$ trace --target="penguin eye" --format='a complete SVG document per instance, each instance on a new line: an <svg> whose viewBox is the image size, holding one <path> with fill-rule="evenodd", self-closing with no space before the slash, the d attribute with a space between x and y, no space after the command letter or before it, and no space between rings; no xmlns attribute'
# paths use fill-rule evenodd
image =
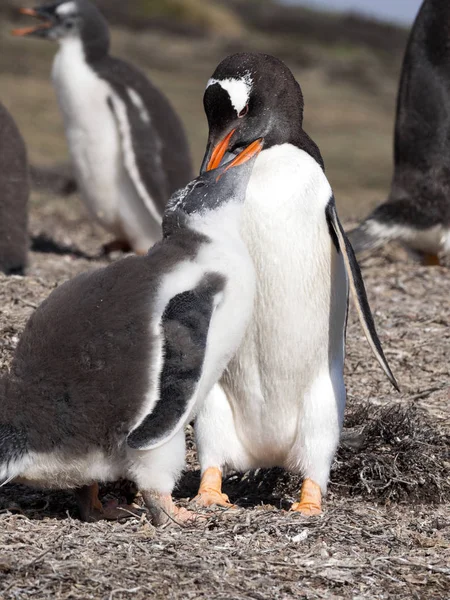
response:
<svg viewBox="0 0 450 600"><path fill-rule="evenodd" d="M239 112L238 117L239 118L244 118L242 117L246 116L249 111L249 106L248 104Z"/></svg>
<svg viewBox="0 0 450 600"><path fill-rule="evenodd" d="M72 29L74 27L74 23L75 24L73 19L69 19L64 22L64 27L68 30Z"/></svg>

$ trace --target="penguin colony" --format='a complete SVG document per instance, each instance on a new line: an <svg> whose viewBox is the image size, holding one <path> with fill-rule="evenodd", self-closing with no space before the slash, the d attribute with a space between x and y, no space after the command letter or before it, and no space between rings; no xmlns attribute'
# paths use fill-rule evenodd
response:
<svg viewBox="0 0 450 600"><path fill-rule="evenodd" d="M208 82L203 100L210 131L200 176L189 183L192 170L186 139L180 122L165 98L132 66L109 56L109 32L105 20L89 0L65 0L21 11L42 21L38 27L16 30L15 34L59 41L60 46L52 76L81 193L89 210L115 237L114 247L131 248L137 253L96 271L83 274L57 288L30 318L14 356L11 372L0 379L0 482L21 482L36 486L75 489L82 519L119 518L133 507L103 507L98 498L98 483L125 477L135 482L155 524L193 519L195 515L174 505L171 494L185 464L184 426L194 419L202 476L196 506L231 505L222 491L222 477L228 471L280 466L304 476L299 498L291 509L307 515L319 514L342 426L346 396L343 374L348 298L352 293L363 329L374 354L393 386L398 388L378 338L356 257L340 222L320 150L303 128L303 92L287 66L271 55L242 53L223 59ZM444 136L436 122L429 140L435 154L418 142L415 163L411 154L412 140L420 140L421 123L410 124L411 105L422 97L419 89L426 79L433 91L426 100L436 102L438 72L445 95L446 81L438 67L442 57L436 23L443 20L444 2L426 0L415 24L406 56L399 100L396 140L396 173L385 226L429 233L439 229L445 247L449 205L445 193ZM26 202L28 194L27 162L23 144L7 113L0 111L0 131L7 130L9 152L0 152L0 215L21 226L15 239L6 237L0 220L0 268L8 272L20 271L26 263ZM358 250L368 246L373 234L381 208L353 234ZM2 178L12 163L20 177L14 190ZM445 115L428 107L441 125ZM419 250L436 252L439 246L416 246ZM419 190L435 195L424 203ZM437 165L442 178L430 179ZM408 189L405 181L421 181Z"/></svg>

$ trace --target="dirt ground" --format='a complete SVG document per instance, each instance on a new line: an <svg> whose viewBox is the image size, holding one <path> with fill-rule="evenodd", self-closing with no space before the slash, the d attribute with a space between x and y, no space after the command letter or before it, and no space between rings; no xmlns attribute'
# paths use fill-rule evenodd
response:
<svg viewBox="0 0 450 600"><path fill-rule="evenodd" d="M422 267L412 261L401 249L393 246L363 262L363 271L379 331L388 357L402 390L397 395L373 359L353 310L348 329L346 377L349 399L343 442L332 471L332 481L323 516L309 519L286 511L298 491L299 480L278 470L231 476L225 487L237 510L206 512L207 520L188 528L174 526L156 531L144 516L121 523L81 524L72 494L36 491L13 485L0 489L0 599L110 600L179 599L254 600L326 599L379 600L391 599L446 600L450 597L450 326L450 278L448 269ZM343 217L358 218L386 196L391 174L392 132L397 76L386 72L378 57L342 44L338 48L304 47L299 39L291 56L307 51L314 59L310 67L290 61L305 90L307 128L320 144ZM24 278L0 276L0 372L6 372L26 320L54 287L80 272L107 264L97 253L109 236L88 220L78 198L65 199L33 194L30 229L34 239L28 274ZM197 164L204 148L206 128L201 106L202 89L218 60L232 49L222 43L176 39L160 34L114 32L115 52L138 63L169 95L185 121ZM53 49L37 43L22 45L5 37L10 25L0 24L2 99L18 120L26 138L33 163L48 166L67 158L61 123L48 77ZM194 495L199 478L191 430L188 430L189 465L176 494L181 505ZM283 48L278 40L253 36L251 48L279 53ZM104 499L123 497L129 490L120 484L102 489ZM399 68L401 56L394 55L391 61Z"/></svg>
<svg viewBox="0 0 450 600"><path fill-rule="evenodd" d="M443 268L426 268L413 263L400 249L393 247L364 262L364 273L369 295L386 352L403 392L394 392L371 356L353 311L349 322L346 376L349 398L344 442L336 461L323 516L309 519L286 512L298 489L299 480L278 470L230 477L226 489L239 509L206 513L207 521L185 529L175 526L156 531L144 516L121 523L81 524L71 493L36 491L10 484L0 491L0 599L141 599L145 598L247 600L343 598L360 599L410 598L444 600L450 596L450 384L449 271ZM0 278L0 371L7 370L20 333L32 312L56 285L84 270L104 265L107 261L94 258L107 235L87 220L79 200L40 199L32 213L31 228L36 247L61 253L33 252L27 277ZM182 505L194 494L199 479L191 431L189 435L189 466L176 494ZM121 498L128 490L119 484L103 490L106 498ZM54 247L44 244L44 235L52 237ZM360 439L365 430L368 441Z"/></svg>

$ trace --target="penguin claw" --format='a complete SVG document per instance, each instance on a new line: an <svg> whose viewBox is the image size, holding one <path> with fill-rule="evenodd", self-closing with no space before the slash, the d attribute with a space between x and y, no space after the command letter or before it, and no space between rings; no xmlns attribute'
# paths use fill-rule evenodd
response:
<svg viewBox="0 0 450 600"><path fill-rule="evenodd" d="M197 506L206 508L213 506L219 506L227 508L235 508L237 507L229 502L229 497L225 494L216 490L210 489L204 489L194 498L192 502Z"/></svg>
<svg viewBox="0 0 450 600"><path fill-rule="evenodd" d="M290 512L298 512L306 516L314 516L322 514L321 507L314 503L300 502L295 502L291 507Z"/></svg>
<svg viewBox="0 0 450 600"><path fill-rule="evenodd" d="M184 525L193 523L202 517L194 512L182 507L175 506L171 495L165 495L150 491L143 491L142 494L146 506L149 512L152 524L156 527L167 526L172 524Z"/></svg>
<svg viewBox="0 0 450 600"><path fill-rule="evenodd" d="M230 503L228 496L222 492L222 474L220 469L216 467L209 467L202 475L199 491L197 495L192 502L200 507L204 507L219 506L227 508L236 508L236 506Z"/></svg>

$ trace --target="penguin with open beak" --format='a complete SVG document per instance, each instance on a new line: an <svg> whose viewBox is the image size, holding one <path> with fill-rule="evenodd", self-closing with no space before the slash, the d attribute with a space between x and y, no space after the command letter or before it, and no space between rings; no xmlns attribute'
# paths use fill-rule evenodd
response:
<svg viewBox="0 0 450 600"><path fill-rule="evenodd" d="M96 7L87 0L62 0L32 9L22 9L22 13L36 18L41 22L38 26L14 30L14 35L58 41L59 49L53 64L52 78L62 114L70 152L80 193L90 213L101 225L115 236L114 242L107 245L106 250L129 249L143 255L161 236L161 223L165 205L172 194L192 178L192 163L183 125L166 97L135 67L110 55L110 36L107 22Z"/></svg>
<svg viewBox="0 0 450 600"><path fill-rule="evenodd" d="M425 265L440 265L440 255L450 256L450 170L449 166L450 146L450 3L446 0L424 0L411 32L404 60L397 103L397 113L395 130L394 175L388 200L376 208L361 225L349 233L349 239L358 254L372 251L394 240L401 243L418 255Z"/></svg>
<svg viewBox="0 0 450 600"><path fill-rule="evenodd" d="M209 138L203 166L204 172L216 168L231 155L237 155L252 139L263 137L265 142L254 168L247 191L242 227L242 236L249 249L257 274L257 288L253 318L238 352L196 418L196 431L202 477L197 503L208 506L215 504L229 506L228 498L221 491L222 476L229 470L246 471L254 468L279 466L303 475L304 481L299 500L292 508L306 515L321 512L321 496L326 492L332 460L339 442L344 413L346 394L343 374L349 285L353 294L362 326L376 358L396 389L397 384L384 355L375 327L358 264L338 218L333 192L326 178L319 149L303 129L303 97L301 89L288 68L279 60L267 54L243 54L229 56L217 68L207 85L204 102L209 125Z"/></svg>
<svg viewBox="0 0 450 600"><path fill-rule="evenodd" d="M76 488L82 519L87 520L124 516L120 508L102 508L97 495L97 482L113 481L123 477L133 481L141 492L156 525L171 517L184 522L193 516L173 503L171 493L185 463L184 427L196 413L239 346L252 312L255 283L253 264L239 233L246 188L255 159L264 144L258 139L230 163L200 176L173 196L166 209L163 224L164 238L143 257L131 256L102 269L83 274L57 288L32 315L21 338L9 374L0 379L0 481L13 481L49 488Z"/></svg>
<svg viewBox="0 0 450 600"><path fill-rule="evenodd" d="M25 143L12 117L5 107L0 103L0 271L7 275L22 274L27 264L29 239L28 238L28 203L30 190L29 179L29 170Z"/></svg>

